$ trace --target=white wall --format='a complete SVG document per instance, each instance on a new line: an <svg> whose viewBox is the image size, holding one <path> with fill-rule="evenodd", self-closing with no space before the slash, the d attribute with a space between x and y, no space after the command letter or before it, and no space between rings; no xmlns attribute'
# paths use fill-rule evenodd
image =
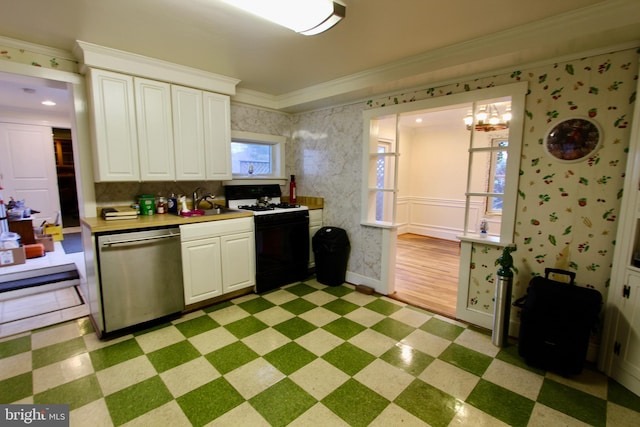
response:
<svg viewBox="0 0 640 427"><path fill-rule="evenodd" d="M402 231L434 237L453 240L462 232L464 221L464 213L469 137L469 132L462 126L455 127L445 124L431 126L414 130L411 140L410 149L408 178L410 183L408 197L402 201L407 203L408 218L407 225Z"/></svg>
<svg viewBox="0 0 640 427"><path fill-rule="evenodd" d="M411 233L450 240L457 240L457 235L462 234L464 224L465 192L467 187L468 153L470 134L463 125L461 121L438 122L425 127L413 128L400 128L400 168L398 178L399 194L396 219L399 225L399 233ZM472 191L485 192L488 174L489 156L482 153L475 156L475 166L472 170ZM471 204L469 226L475 228L484 216L484 198L471 198ZM492 138L501 136L495 133L476 132L473 146L489 146ZM490 234L500 235L500 219L488 217ZM463 117L465 111L461 111L459 115Z"/></svg>

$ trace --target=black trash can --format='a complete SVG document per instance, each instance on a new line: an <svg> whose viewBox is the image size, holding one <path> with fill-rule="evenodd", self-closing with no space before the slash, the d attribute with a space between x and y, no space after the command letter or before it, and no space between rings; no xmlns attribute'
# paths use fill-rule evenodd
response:
<svg viewBox="0 0 640 427"><path fill-rule="evenodd" d="M335 227L323 227L312 237L312 246L315 258L317 281L323 284L331 286L339 286L345 282L347 263L350 250L350 243L346 231L343 229Z"/></svg>

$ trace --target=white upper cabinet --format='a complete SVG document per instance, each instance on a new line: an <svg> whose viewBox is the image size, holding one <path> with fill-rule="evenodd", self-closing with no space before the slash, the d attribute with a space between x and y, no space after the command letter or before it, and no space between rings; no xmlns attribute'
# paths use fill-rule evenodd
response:
<svg viewBox="0 0 640 427"><path fill-rule="evenodd" d="M175 170L174 149L171 103L171 86L166 83L140 78L134 78L135 90L135 99L140 165L140 180L145 181L161 181L174 180L176 176Z"/></svg>
<svg viewBox="0 0 640 427"><path fill-rule="evenodd" d="M204 118L205 154L206 172L206 178L212 180L228 180L232 179L231 165L230 104L229 96L205 92L203 94Z"/></svg>
<svg viewBox="0 0 640 427"><path fill-rule="evenodd" d="M92 122L94 148L95 182L122 181L170 181L177 180L190 181L231 179L230 97L197 89L96 69L88 69L88 76L91 90Z"/></svg>
<svg viewBox="0 0 640 427"><path fill-rule="evenodd" d="M190 88L178 86L172 86L172 101L175 157L176 165L176 180L204 180L206 177L204 151L203 102L202 91Z"/></svg>
<svg viewBox="0 0 640 427"><path fill-rule="evenodd" d="M90 83L90 100L93 116L91 129L94 143L94 164L96 181L138 181L140 177L136 123L133 77L125 75L91 68L88 72Z"/></svg>
<svg viewBox="0 0 640 427"><path fill-rule="evenodd" d="M230 95L235 95L238 79L76 40L75 53L80 59L80 69L87 74L92 112L92 133L94 148L95 180L99 181L231 180L230 135Z"/></svg>

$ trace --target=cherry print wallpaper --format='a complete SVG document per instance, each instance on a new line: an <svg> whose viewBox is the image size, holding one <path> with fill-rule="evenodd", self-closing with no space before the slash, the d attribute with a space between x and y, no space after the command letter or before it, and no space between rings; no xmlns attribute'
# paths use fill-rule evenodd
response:
<svg viewBox="0 0 640 427"><path fill-rule="evenodd" d="M34 66L39 67L54 69L71 72L77 72L78 66L78 62L68 53L60 51L58 55L53 56L54 49L46 48L46 53L34 46L32 50L28 50L21 47L14 46L10 40L4 40L0 37L0 59L7 60Z"/></svg>

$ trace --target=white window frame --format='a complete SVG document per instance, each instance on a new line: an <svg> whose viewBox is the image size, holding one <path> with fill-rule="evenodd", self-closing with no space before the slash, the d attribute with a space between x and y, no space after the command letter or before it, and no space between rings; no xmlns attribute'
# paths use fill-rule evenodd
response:
<svg viewBox="0 0 640 427"><path fill-rule="evenodd" d="M383 192L377 192L376 195L377 199L376 214L376 218L378 217L378 213L382 213L382 217L388 217L393 214L393 207L391 202L390 204L390 199L384 197L385 193ZM386 155L392 153L393 141L383 138L379 138L377 146L377 152L380 156L378 158L378 162L385 159ZM393 182L394 178L393 174L389 171L385 169L384 182L381 188L389 188Z"/></svg>
<svg viewBox="0 0 640 427"><path fill-rule="evenodd" d="M491 139L491 147L494 148L490 157L490 162L488 174L487 188L487 192L497 194L494 187L497 165L497 156L499 152L507 151L507 163L508 161L508 154L507 147L508 149L509 138L501 137L496 137ZM502 210L496 210L492 209L492 204L491 199L500 197L502 196L495 196L493 197L488 197L486 200L485 215L496 216L502 215ZM508 142L506 147L497 145L504 141ZM506 175L504 175L505 180L506 182Z"/></svg>
<svg viewBox="0 0 640 427"><path fill-rule="evenodd" d="M281 184L281 181L286 180L285 167L286 141L286 137L282 136L242 131L237 131L231 130L231 142L235 142L261 144L271 146L272 173L259 175L241 174L232 174L233 179L227 183L242 183L248 181L254 181L259 180L263 183L270 183L267 181L272 181Z"/></svg>
<svg viewBox="0 0 640 427"><path fill-rule="evenodd" d="M464 233L457 237L464 241L478 241L503 246L512 244L515 226L517 191L523 132L525 98L528 86L527 81L428 99L409 103L399 104L363 111L363 163L361 197L361 225L383 228L396 228L395 208L390 221L383 222L375 221L375 188L370 187L371 177L375 175L375 170L370 170L375 163L370 161L379 140L375 120L395 115L398 122L400 114L420 110L432 109L471 103L478 101L503 97L511 97L513 118L510 123L509 135L508 158L513 161L508 162L500 231L500 236L483 238L479 234L469 232L469 211L472 197L486 197L487 193L472 193L468 191L466 196ZM394 177L394 182L390 183L387 191L393 195L394 203L397 192L397 177ZM470 156L472 155L473 134L476 130L472 130ZM396 137L396 144L400 144ZM471 160L468 167L471 168Z"/></svg>

